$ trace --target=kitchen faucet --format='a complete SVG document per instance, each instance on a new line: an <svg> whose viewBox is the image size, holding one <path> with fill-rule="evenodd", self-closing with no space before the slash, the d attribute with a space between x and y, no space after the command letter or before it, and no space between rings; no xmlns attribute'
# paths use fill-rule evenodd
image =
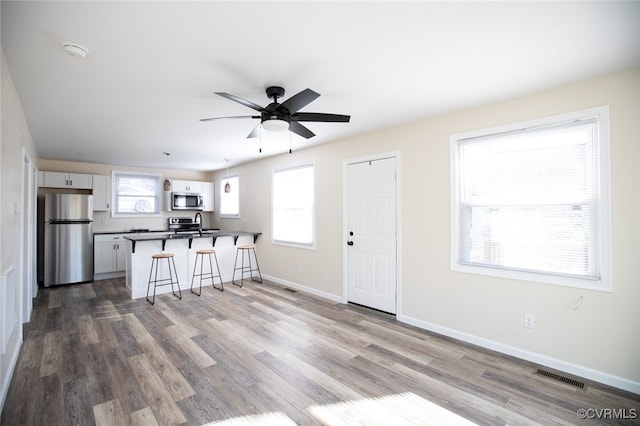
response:
<svg viewBox="0 0 640 426"><path fill-rule="evenodd" d="M198 225L198 230L200 235L202 235L202 216L200 212L196 212L196 213L194 217L194 223L195 221Z"/></svg>

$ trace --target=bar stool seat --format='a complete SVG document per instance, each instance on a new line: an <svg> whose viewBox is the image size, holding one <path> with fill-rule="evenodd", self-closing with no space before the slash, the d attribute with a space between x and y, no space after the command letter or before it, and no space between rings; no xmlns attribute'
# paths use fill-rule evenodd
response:
<svg viewBox="0 0 640 426"><path fill-rule="evenodd" d="M244 281L244 277L245 273L249 273L252 281L262 283L262 279L256 254L255 245L249 244L251 245L238 245L237 247L234 265L234 269L232 279L232 283L242 288ZM240 284L236 283L235 280L236 271L240 271ZM241 266L238 268L238 256L241 252ZM255 261L255 269L253 266L251 260L251 253L253 253L253 257ZM248 266L245 266L245 256L248 261ZM254 277L254 272L257 271L258 275Z"/></svg>
<svg viewBox="0 0 640 426"><path fill-rule="evenodd" d="M173 295L182 300L182 296L173 254L164 252L152 255L152 262L149 279L147 294L146 298L149 303L154 304L155 302L156 288L162 286L171 285ZM169 278L162 278L158 279L159 262L164 259L167 259ZM152 301L149 298L150 288L153 283L154 289ZM177 285L178 290L178 294L175 293L174 284ZM154 273L154 268L155 270L155 276Z"/></svg>
<svg viewBox="0 0 640 426"><path fill-rule="evenodd" d="M202 291L202 281L204 280L211 279L212 287L224 292L224 288L221 276L218 262L216 254L216 250L212 248L213 249L201 249L196 251L196 258L194 263L194 267L191 284L191 292L196 295L200 296ZM204 260L204 255L207 255L209 259L209 272L203 270ZM199 292L196 293L193 289L194 283L194 279L199 276ZM213 264L211 258L212 253L215 260L217 274L214 276ZM200 260L200 273L196 275L198 260ZM218 278L220 282L220 287L216 287L214 278Z"/></svg>

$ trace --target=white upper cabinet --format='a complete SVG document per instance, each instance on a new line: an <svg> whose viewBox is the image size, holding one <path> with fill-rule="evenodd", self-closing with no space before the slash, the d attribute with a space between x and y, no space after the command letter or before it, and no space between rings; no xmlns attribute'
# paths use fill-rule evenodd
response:
<svg viewBox="0 0 640 426"><path fill-rule="evenodd" d="M53 172L46 172L42 172L41 187L59 188L91 189L92 189L92 175L75 173Z"/></svg>
<svg viewBox="0 0 640 426"><path fill-rule="evenodd" d="M172 180L171 192L176 192L199 193L199 194L203 193L203 182L197 181Z"/></svg>
<svg viewBox="0 0 640 426"><path fill-rule="evenodd" d="M92 189L93 199L93 211L109 211L110 205L110 194L111 180L110 176L102 175L93 175Z"/></svg>
<svg viewBox="0 0 640 426"><path fill-rule="evenodd" d="M203 189L202 193L203 199L203 211L208 212L214 212L214 184L211 182L203 182Z"/></svg>

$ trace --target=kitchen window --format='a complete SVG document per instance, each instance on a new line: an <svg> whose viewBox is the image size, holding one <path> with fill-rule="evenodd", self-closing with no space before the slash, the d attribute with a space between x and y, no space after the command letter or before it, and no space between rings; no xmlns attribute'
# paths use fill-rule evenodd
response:
<svg viewBox="0 0 640 426"><path fill-rule="evenodd" d="M112 216L143 216L160 215L161 183L160 185L161 175L156 175L140 174L128 172L122 172L114 171L112 175L113 185L113 197L112 204L114 208L112 211Z"/></svg>
<svg viewBox="0 0 640 426"><path fill-rule="evenodd" d="M274 243L294 245L313 249L315 242L315 164L306 164L304 165L274 170L272 174L272 239Z"/></svg>
<svg viewBox="0 0 640 426"><path fill-rule="evenodd" d="M239 209L239 175L229 176L220 178L220 218L238 218L240 214Z"/></svg>
<svg viewBox="0 0 640 426"><path fill-rule="evenodd" d="M452 184L451 269L457 271L601 290L610 290L610 262L609 107L600 107L555 117L451 136Z"/></svg>

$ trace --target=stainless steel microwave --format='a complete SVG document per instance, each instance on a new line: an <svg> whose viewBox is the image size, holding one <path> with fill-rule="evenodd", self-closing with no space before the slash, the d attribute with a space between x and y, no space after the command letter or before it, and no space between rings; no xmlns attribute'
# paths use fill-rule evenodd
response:
<svg viewBox="0 0 640 426"><path fill-rule="evenodd" d="M173 192L171 194L171 210L203 210L203 198L201 194L197 193Z"/></svg>

